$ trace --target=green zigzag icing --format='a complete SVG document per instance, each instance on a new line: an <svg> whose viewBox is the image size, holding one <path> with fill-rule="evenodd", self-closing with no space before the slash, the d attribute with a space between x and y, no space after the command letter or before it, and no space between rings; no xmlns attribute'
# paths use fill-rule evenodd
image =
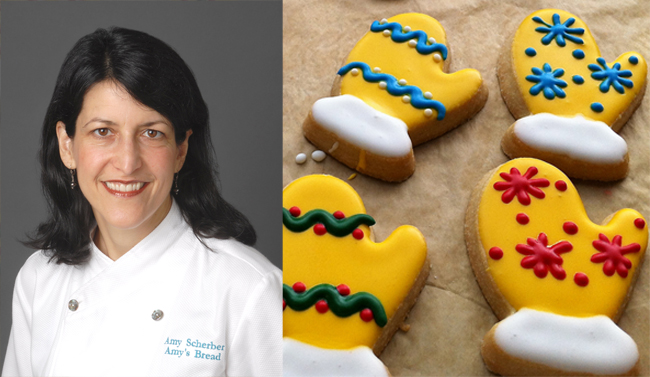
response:
<svg viewBox="0 0 650 377"><path fill-rule="evenodd" d="M364 214L358 214L347 218L337 219L330 213L321 209L312 210L300 217L293 217L287 209L283 207L283 223L291 232L303 232L318 223L323 223L330 234L339 237L343 237L352 233L358 226L363 224L371 226L375 224L375 220L371 216Z"/></svg>
<svg viewBox="0 0 650 377"><path fill-rule="evenodd" d="M360 292L347 296L343 296L339 294L335 286L328 284L319 284L301 293L296 293L288 284L283 284L283 297L289 307L294 310L298 311L302 311L306 310L321 300L325 300L333 313L340 317L348 317L367 308L371 310L375 321L378 326L383 327L387 324L387 316L382 304L374 295L366 292Z"/></svg>

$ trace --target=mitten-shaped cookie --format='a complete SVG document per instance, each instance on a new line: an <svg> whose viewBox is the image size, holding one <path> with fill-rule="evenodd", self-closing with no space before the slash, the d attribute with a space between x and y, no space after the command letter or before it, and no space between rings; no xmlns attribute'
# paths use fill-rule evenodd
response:
<svg viewBox="0 0 650 377"><path fill-rule="evenodd" d="M310 175L299 179L289 184L283 191L283 266L284 376L384 376L389 374L383 363L377 358L405 318L424 285L429 272L426 243L422 234L413 226L400 226L384 242L376 243L371 240L370 227L375 221L366 211L360 197L348 184L332 176Z"/></svg>
<svg viewBox="0 0 650 377"><path fill-rule="evenodd" d="M502 140L502 149L510 157L535 157L553 164L571 177L606 181L624 178L628 171L628 145L617 133L639 105L645 92L647 68L644 58L637 52L624 53L612 62L607 62L601 55L597 44L585 23L573 14L558 9L546 9L535 12L524 19L499 60L498 73L502 96L514 117L518 119L507 131Z"/></svg>
<svg viewBox="0 0 650 377"><path fill-rule="evenodd" d="M635 342L615 324L625 307L643 259L648 239L648 228L641 214L631 209L623 209L608 217L602 225L592 223L588 218L577 190L561 171L541 160L522 158L509 161L486 176L473 192L466 219L466 241L473 270L487 300L500 320L484 338L482 349L483 359L490 370L503 375L634 375L639 356Z"/></svg>
<svg viewBox="0 0 650 377"><path fill-rule="evenodd" d="M373 22L369 30L350 52L334 83L331 97L320 99L313 106L303 125L304 134L308 140L344 164L362 173L387 181L403 181L413 174L416 167L412 147L439 136L470 118L482 108L487 98L487 90L478 71L469 69L447 74L450 57L444 30L438 21L424 14L409 13Z"/></svg>

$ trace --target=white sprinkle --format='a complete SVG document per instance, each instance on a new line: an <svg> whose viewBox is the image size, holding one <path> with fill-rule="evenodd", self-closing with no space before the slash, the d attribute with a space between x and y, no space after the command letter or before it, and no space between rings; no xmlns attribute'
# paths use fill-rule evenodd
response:
<svg viewBox="0 0 650 377"><path fill-rule="evenodd" d="M381 71L382 70L378 67L376 67L372 70L376 73L380 73Z"/></svg>
<svg viewBox="0 0 650 377"><path fill-rule="evenodd" d="M409 32L411 31L411 27L409 26L405 26L403 29L403 31L408 33Z"/></svg>
<svg viewBox="0 0 650 377"><path fill-rule="evenodd" d="M379 81L379 86L381 89L385 89L387 87L387 83L385 81L381 81L380 83Z"/></svg>
<svg viewBox="0 0 650 377"><path fill-rule="evenodd" d="M406 85L407 83L408 82L404 79L401 79L397 82L401 85Z"/></svg>
<svg viewBox="0 0 650 377"><path fill-rule="evenodd" d="M385 36L389 36L391 35L391 31L387 29L383 31L383 35Z"/></svg>
<svg viewBox="0 0 650 377"><path fill-rule="evenodd" d="M338 142L335 142L332 146L328 151L329 154L330 152L330 154L336 150L338 148L339 144Z"/></svg>
<svg viewBox="0 0 650 377"><path fill-rule="evenodd" d="M442 59L441 55L438 53L434 53L433 56L433 60L436 62L440 62Z"/></svg>
<svg viewBox="0 0 650 377"><path fill-rule="evenodd" d="M414 39L413 39L408 42L408 43L410 47L415 47L417 45L417 41Z"/></svg>
<svg viewBox="0 0 650 377"><path fill-rule="evenodd" d="M424 97L427 99L432 99L432 93L427 91L427 92L424 93Z"/></svg>
<svg viewBox="0 0 650 377"><path fill-rule="evenodd" d="M406 95L402 97L402 101L405 103L409 103L411 99L410 98L408 95Z"/></svg>
<svg viewBox="0 0 650 377"><path fill-rule="evenodd" d="M323 161L326 157L326 153L320 150L317 150L313 152L311 156L314 161L319 162Z"/></svg>
<svg viewBox="0 0 650 377"><path fill-rule="evenodd" d="M306 162L307 158L306 154L302 153L300 153L296 156L295 160L297 164L302 164Z"/></svg>
<svg viewBox="0 0 650 377"><path fill-rule="evenodd" d="M351 74L354 76L357 76L359 74L359 70L356 68L355 68L351 70Z"/></svg>
<svg viewBox="0 0 650 377"><path fill-rule="evenodd" d="M380 24L384 24L388 22L386 18L384 18L380 20Z"/></svg>
<svg viewBox="0 0 650 377"><path fill-rule="evenodd" d="M428 42L431 44L435 44L436 42L435 38L431 37L428 39Z"/></svg>
<svg viewBox="0 0 650 377"><path fill-rule="evenodd" d="M433 113L432 109L426 109L425 108L424 113L426 117L431 117Z"/></svg>

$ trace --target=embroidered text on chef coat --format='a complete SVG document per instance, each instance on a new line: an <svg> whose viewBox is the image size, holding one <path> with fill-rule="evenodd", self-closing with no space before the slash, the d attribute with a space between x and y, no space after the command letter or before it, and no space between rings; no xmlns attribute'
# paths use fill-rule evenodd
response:
<svg viewBox="0 0 650 377"><path fill-rule="evenodd" d="M225 349L225 345L216 343L216 345L212 340L208 343L195 339L187 338L184 344L182 339L179 339L168 337L164 343L166 346L165 355L180 357L190 357L209 360L221 361L221 356Z"/></svg>

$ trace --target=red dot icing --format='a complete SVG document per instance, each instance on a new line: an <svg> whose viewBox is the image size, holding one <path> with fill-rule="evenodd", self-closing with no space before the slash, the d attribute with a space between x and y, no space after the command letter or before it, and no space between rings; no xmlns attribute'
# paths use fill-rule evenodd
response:
<svg viewBox="0 0 650 377"><path fill-rule="evenodd" d="M364 239L363 238L364 236L364 232L360 229L355 229L352 233L353 237L358 240Z"/></svg>
<svg viewBox="0 0 650 377"><path fill-rule="evenodd" d="M306 290L306 286L304 283L300 282L295 282L297 283L294 283L293 287L292 287L295 292L300 293L304 292Z"/></svg>
<svg viewBox="0 0 650 377"><path fill-rule="evenodd" d="M301 212L301 211L298 207L294 206L295 207L291 207L289 211L290 213L293 217L297 217L300 216Z"/></svg>
<svg viewBox="0 0 650 377"><path fill-rule="evenodd" d="M341 284L337 286L337 290L341 296L346 296L350 294L350 287L345 284Z"/></svg>
<svg viewBox="0 0 650 377"><path fill-rule="evenodd" d="M578 231L578 227L575 223L571 222L566 222L563 224L563 228L564 232L570 235L573 235L577 233Z"/></svg>
<svg viewBox="0 0 650 377"><path fill-rule="evenodd" d="M528 224L530 220L528 216L524 213L520 213L516 215L516 220L519 224L524 225Z"/></svg>
<svg viewBox="0 0 650 377"><path fill-rule="evenodd" d="M341 219L345 218L345 216L343 212L341 211L337 211L333 213L333 216L337 219Z"/></svg>
<svg viewBox="0 0 650 377"><path fill-rule="evenodd" d="M579 272L574 275L574 283L581 287L586 287L589 283L589 279L587 275L583 273Z"/></svg>
<svg viewBox="0 0 650 377"><path fill-rule="evenodd" d="M644 219L640 218L636 218L638 219L635 219L634 224L637 228L642 229L644 229L645 225L645 223Z"/></svg>
<svg viewBox="0 0 650 377"><path fill-rule="evenodd" d="M324 300L319 300L315 305L316 310L320 313L326 313L329 309L329 307L326 301Z"/></svg>
<svg viewBox="0 0 650 377"><path fill-rule="evenodd" d="M319 223L314 225L314 232L318 235L323 235L327 233L327 230L324 224Z"/></svg>
<svg viewBox="0 0 650 377"><path fill-rule="evenodd" d="M501 248L497 247L492 247L489 251L489 256L494 260L500 260L503 256L503 251Z"/></svg>
<svg viewBox="0 0 650 377"><path fill-rule="evenodd" d="M286 308L286 304L287 305L285 300L283 298L283 312Z"/></svg>
<svg viewBox="0 0 650 377"><path fill-rule="evenodd" d="M360 313L360 316L363 321L368 322L372 321L374 317L373 313L370 309L366 308L367 309L363 309Z"/></svg>
<svg viewBox="0 0 650 377"><path fill-rule="evenodd" d="M559 180L555 182L555 186L557 190L561 191L565 191L567 190L567 186L566 182L562 180Z"/></svg>

